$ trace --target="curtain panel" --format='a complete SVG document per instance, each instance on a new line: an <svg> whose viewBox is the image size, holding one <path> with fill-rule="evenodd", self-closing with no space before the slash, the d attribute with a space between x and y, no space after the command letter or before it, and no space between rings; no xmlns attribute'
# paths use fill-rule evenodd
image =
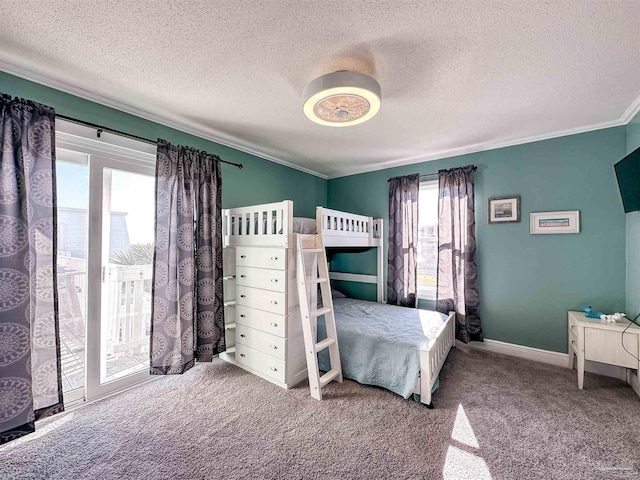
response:
<svg viewBox="0 0 640 480"><path fill-rule="evenodd" d="M55 113L52 108L29 101L0 95L0 352L0 445L35 430L35 420L63 411L56 265L56 233L55 128Z"/></svg>
<svg viewBox="0 0 640 480"><path fill-rule="evenodd" d="M152 374L180 374L193 367L195 361L211 361L213 356L225 351L222 266L221 169L219 157L191 148L173 145L159 139L157 151L156 178L156 238L154 260L150 368Z"/></svg>
<svg viewBox="0 0 640 480"><path fill-rule="evenodd" d="M474 180L475 166L469 166L439 171L438 260L438 276L436 310L442 313L456 312L456 338L465 343L472 341L483 341L480 314L475 229Z"/></svg>
<svg viewBox="0 0 640 480"><path fill-rule="evenodd" d="M408 175L389 179L389 221L388 254L387 299L389 304L411 307L417 307L417 256L418 234L418 199L420 178L419 174Z"/></svg>

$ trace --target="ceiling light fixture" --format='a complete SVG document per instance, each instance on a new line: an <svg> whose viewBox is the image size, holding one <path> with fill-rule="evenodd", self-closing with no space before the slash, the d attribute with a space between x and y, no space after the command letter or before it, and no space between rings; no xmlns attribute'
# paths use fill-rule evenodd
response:
<svg viewBox="0 0 640 480"><path fill-rule="evenodd" d="M308 84L303 93L305 100L303 110L305 115L314 122L325 126L340 127L350 126L362 123L374 117L380 109L381 103L381 89L379 83L370 76L356 72L344 71L339 71L318 77Z"/></svg>

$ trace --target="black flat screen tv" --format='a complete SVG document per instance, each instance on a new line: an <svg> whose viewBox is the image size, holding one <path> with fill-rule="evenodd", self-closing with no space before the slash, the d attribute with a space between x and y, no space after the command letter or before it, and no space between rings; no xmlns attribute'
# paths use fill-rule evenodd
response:
<svg viewBox="0 0 640 480"><path fill-rule="evenodd" d="M614 165L625 213L633 212L640 210L640 148L638 148Z"/></svg>

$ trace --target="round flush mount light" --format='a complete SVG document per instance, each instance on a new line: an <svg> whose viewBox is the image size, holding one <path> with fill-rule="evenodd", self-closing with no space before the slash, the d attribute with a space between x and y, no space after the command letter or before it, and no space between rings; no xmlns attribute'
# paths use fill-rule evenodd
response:
<svg viewBox="0 0 640 480"><path fill-rule="evenodd" d="M381 103L381 88L377 81L367 75L355 72L345 71L339 71L318 77L308 84L303 93L305 100L303 110L305 115L311 120L322 125L336 127L350 126L362 123L374 117L380 109Z"/></svg>

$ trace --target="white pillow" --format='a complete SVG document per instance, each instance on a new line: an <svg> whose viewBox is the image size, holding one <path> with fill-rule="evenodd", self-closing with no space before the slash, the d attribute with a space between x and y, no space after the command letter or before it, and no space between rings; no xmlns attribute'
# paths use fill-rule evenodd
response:
<svg viewBox="0 0 640 480"><path fill-rule="evenodd" d="M332 296L332 298L346 298L346 295L343 293L337 290L332 288L331 292Z"/></svg>
<svg viewBox="0 0 640 480"><path fill-rule="evenodd" d="M316 218L294 217L293 220L293 224L294 232L302 234L316 234Z"/></svg>

